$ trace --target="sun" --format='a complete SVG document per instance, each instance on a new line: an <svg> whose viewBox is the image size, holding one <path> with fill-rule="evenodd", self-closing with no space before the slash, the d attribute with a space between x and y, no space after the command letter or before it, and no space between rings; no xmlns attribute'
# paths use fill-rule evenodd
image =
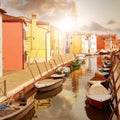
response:
<svg viewBox="0 0 120 120"><path fill-rule="evenodd" d="M71 32L73 28L73 21L72 17L68 16L65 17L58 21L54 22L54 26L62 30L63 31L67 32Z"/></svg>

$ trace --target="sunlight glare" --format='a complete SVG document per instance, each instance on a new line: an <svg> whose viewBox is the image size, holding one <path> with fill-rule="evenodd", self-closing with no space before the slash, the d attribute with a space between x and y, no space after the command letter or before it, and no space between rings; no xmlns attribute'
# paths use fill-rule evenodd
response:
<svg viewBox="0 0 120 120"><path fill-rule="evenodd" d="M55 26L60 29L66 32L68 32L72 31L73 25L73 21L71 17L65 17L65 18L61 20L56 22L55 24L54 22L54 26Z"/></svg>

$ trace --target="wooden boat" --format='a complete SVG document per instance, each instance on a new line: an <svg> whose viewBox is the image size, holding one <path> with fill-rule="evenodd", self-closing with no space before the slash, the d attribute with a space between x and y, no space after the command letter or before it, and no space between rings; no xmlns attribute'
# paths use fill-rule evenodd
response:
<svg viewBox="0 0 120 120"><path fill-rule="evenodd" d="M72 65L73 67L77 67L81 65L81 61L77 60L78 61L72 61Z"/></svg>
<svg viewBox="0 0 120 120"><path fill-rule="evenodd" d="M90 79L89 83L92 84L99 83L103 83L109 81L102 75L96 75Z"/></svg>
<svg viewBox="0 0 120 120"><path fill-rule="evenodd" d="M62 91L63 87L63 85L60 86L52 90L44 92L37 92L34 97L36 98L34 99L40 100L54 97L55 96Z"/></svg>
<svg viewBox="0 0 120 120"><path fill-rule="evenodd" d="M96 107L100 109L101 109L108 105L109 105L109 103L111 99L112 96L109 92L102 84L98 83L97 84L93 84L88 90L87 93L86 97L87 95L87 99L90 105L91 103L91 105Z"/></svg>
<svg viewBox="0 0 120 120"><path fill-rule="evenodd" d="M111 68L99 68L99 71L102 72L109 72L110 73Z"/></svg>
<svg viewBox="0 0 120 120"><path fill-rule="evenodd" d="M65 74L65 77L68 76L69 72L70 74L70 67L66 66L61 66L57 68L56 73L57 74L61 75L59 74Z"/></svg>
<svg viewBox="0 0 120 120"><path fill-rule="evenodd" d="M57 78L57 79L65 77L65 74L55 74L57 73L51 75L52 78Z"/></svg>
<svg viewBox="0 0 120 120"><path fill-rule="evenodd" d="M11 103L9 106L7 102L3 103L2 104L0 107L1 108L0 111L0 120L22 120L20 119L24 120L25 116L34 108L34 101L32 98L31 100L27 100L27 101L26 105L22 106L21 106L19 101L15 101L11 102Z"/></svg>
<svg viewBox="0 0 120 120"><path fill-rule="evenodd" d="M35 83L35 86L38 90L42 92L52 90L62 85L63 83L63 79L56 79L58 80L50 79L44 79L46 80L42 80Z"/></svg>
<svg viewBox="0 0 120 120"><path fill-rule="evenodd" d="M68 72L66 73L70 73L70 67L65 66L61 66L57 68L56 73L58 74L62 74Z"/></svg>
<svg viewBox="0 0 120 120"><path fill-rule="evenodd" d="M85 101L86 105L85 103L85 109L87 116L89 119L90 120L111 120L109 118L112 112L112 110L111 106L107 106L106 108L102 110L96 109L96 108L91 106L88 102L87 100ZM107 113L107 114L106 115L106 113Z"/></svg>

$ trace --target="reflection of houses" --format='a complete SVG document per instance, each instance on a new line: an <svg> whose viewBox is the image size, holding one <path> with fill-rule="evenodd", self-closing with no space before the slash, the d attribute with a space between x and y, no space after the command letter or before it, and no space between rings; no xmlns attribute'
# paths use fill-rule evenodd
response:
<svg viewBox="0 0 120 120"><path fill-rule="evenodd" d="M3 69L6 70L19 70L24 68L24 49L25 31L24 26L25 28L25 24L24 20L20 19L16 17L5 14L3 16Z"/></svg>

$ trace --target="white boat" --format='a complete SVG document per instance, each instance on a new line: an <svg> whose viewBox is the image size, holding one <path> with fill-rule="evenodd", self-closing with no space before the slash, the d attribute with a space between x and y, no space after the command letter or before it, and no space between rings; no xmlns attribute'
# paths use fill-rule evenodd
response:
<svg viewBox="0 0 120 120"><path fill-rule="evenodd" d="M50 76L53 78L61 78L65 77L65 74L55 74L57 73L53 74Z"/></svg>
<svg viewBox="0 0 120 120"><path fill-rule="evenodd" d="M89 103L90 104L100 109L104 108L105 106L109 105L109 103L111 99L112 96L109 92L102 84L98 83L97 84L93 84L88 90L87 93L86 97L87 95L87 99Z"/></svg>
<svg viewBox="0 0 120 120"><path fill-rule="evenodd" d="M57 68L56 73L60 74L67 73L65 72L70 73L70 67L65 66L61 66Z"/></svg>
<svg viewBox="0 0 120 120"><path fill-rule="evenodd" d="M58 80L50 79L46 79L44 80L38 81L35 83L35 87L40 91L42 92L52 90L62 85L63 83L63 79L56 79Z"/></svg>

